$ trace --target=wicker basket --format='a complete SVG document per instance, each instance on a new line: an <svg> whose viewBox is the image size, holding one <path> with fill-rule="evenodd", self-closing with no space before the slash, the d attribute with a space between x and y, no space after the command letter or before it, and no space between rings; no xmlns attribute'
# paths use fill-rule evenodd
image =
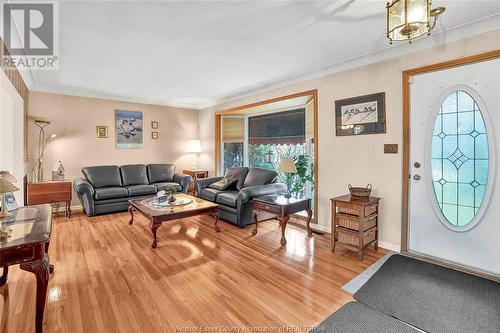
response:
<svg viewBox="0 0 500 333"><path fill-rule="evenodd" d="M338 214L337 217L337 225L340 227L348 228L349 229L358 231L360 227L359 218L357 217L344 214ZM376 225L377 219L376 221L377 216L371 216L373 217L368 217L363 224L363 229L366 230L370 229Z"/></svg>
<svg viewBox="0 0 500 333"><path fill-rule="evenodd" d="M350 193L352 197L356 198L365 199L369 198L372 189L372 185L370 184L369 184L365 187L354 187L349 184L348 187Z"/></svg>
<svg viewBox="0 0 500 333"><path fill-rule="evenodd" d="M337 235L338 241L349 244L355 246L359 246L359 235L350 231L339 229L338 228L338 233ZM376 232L377 228L375 227L363 233L363 245L361 246L364 246L368 244L376 239Z"/></svg>

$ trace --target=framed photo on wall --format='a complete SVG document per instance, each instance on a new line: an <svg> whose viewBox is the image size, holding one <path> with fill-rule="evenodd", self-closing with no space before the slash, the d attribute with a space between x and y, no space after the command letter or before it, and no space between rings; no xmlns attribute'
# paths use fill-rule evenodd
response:
<svg viewBox="0 0 500 333"><path fill-rule="evenodd" d="M115 110L116 141L117 148L133 149L136 148L143 148L143 113L138 111Z"/></svg>
<svg viewBox="0 0 500 333"><path fill-rule="evenodd" d="M386 133L385 98L385 92L372 94L335 101L336 136L362 135L369 134L375 134Z"/></svg>
<svg viewBox="0 0 500 333"><path fill-rule="evenodd" d="M158 121L152 121L151 124L151 128L153 129L157 129L159 128L159 124Z"/></svg>
<svg viewBox="0 0 500 333"><path fill-rule="evenodd" d="M150 134L152 134L152 139L158 139L159 134L157 133L159 132L154 131Z"/></svg>
<svg viewBox="0 0 500 333"><path fill-rule="evenodd" d="M98 125L97 127L96 125L96 132L97 138L108 138L108 126L102 126Z"/></svg>

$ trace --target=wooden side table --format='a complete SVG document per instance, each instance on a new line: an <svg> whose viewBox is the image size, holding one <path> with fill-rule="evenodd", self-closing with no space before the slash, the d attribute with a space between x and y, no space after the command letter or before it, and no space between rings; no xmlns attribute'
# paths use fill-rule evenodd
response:
<svg viewBox="0 0 500 333"><path fill-rule="evenodd" d="M51 220L52 210L49 204L29 207L21 207L12 212L12 216L4 218L0 218L0 227L10 233L10 236L5 238L0 241L0 266L2 269L2 275L0 278L0 286L7 284L9 266L20 264L20 269L34 274L36 278L36 301L35 332L40 333L43 331L43 318L49 277L49 273L53 273L53 267L50 263L48 253L51 234L52 221Z"/></svg>
<svg viewBox="0 0 500 333"><path fill-rule="evenodd" d="M254 198L253 208L254 228L252 231L252 235L256 235L258 230L258 212L265 212L274 215L278 219L282 233L280 244L284 247L287 243L285 236L285 229L288 221L291 215L302 211L306 211L308 215L307 222L307 231L309 236L312 237L312 230L310 227L310 223L312 216L311 199L286 198L282 195L268 195Z"/></svg>
<svg viewBox="0 0 500 333"><path fill-rule="evenodd" d="M342 196L331 199L332 222L332 232L331 249L333 253L336 246L341 246L358 252L358 256L359 260L363 260L363 249L373 244L376 250L378 250L378 222L379 204L380 198L375 197L371 197L367 199L360 199L352 197L349 195Z"/></svg>
<svg viewBox="0 0 500 333"><path fill-rule="evenodd" d="M196 192L196 188L195 184L197 179L209 178L208 177L208 170L192 169L183 169L183 174L189 175L193 178L193 182L191 183L187 192L188 194L191 193L195 196L197 196Z"/></svg>
<svg viewBox="0 0 500 333"><path fill-rule="evenodd" d="M71 215L72 186L72 180L66 180L62 181L49 181L28 183L27 188L27 205L48 204L65 202L65 217L70 219Z"/></svg>

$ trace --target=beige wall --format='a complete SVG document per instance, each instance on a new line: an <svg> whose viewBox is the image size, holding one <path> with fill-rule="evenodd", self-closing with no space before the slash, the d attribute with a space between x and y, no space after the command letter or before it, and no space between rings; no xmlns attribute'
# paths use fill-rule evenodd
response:
<svg viewBox="0 0 500 333"><path fill-rule="evenodd" d="M38 127L33 123L33 119L40 118L50 120L51 124L46 128L46 135L57 133L57 138L47 146L45 153L45 179L50 179L52 166L60 159L66 170L67 178L73 179L81 177L81 168L85 166L110 164L115 165L142 163L175 163L177 170L192 166L193 157L185 153L187 141L198 136L198 111L176 108L70 96L35 92L30 92L28 119L28 144L29 162L33 163L38 155ZM117 149L115 146L114 109L142 111L144 122L144 147L140 149ZM108 126L108 138L99 140L96 136L96 125L103 125ZM159 140L151 139L151 121L159 121ZM73 204L79 203L75 195Z"/></svg>
<svg viewBox="0 0 500 333"><path fill-rule="evenodd" d="M200 136L204 153L201 159L202 165L213 172L214 166L214 112L232 107L312 89L318 89L318 135L319 209L318 220L320 225L329 230L330 220L329 198L347 193L347 184L360 185L373 184L374 188L373 195L382 197L380 223L380 237L382 246L396 248L400 245L402 197L402 71L407 69L500 48L500 30L491 32L389 60L326 76L293 84L200 111ZM368 94L377 92L386 92L386 105L387 133L354 137L335 137L334 100ZM400 153L396 155L383 154L383 143L398 143L400 148Z"/></svg>

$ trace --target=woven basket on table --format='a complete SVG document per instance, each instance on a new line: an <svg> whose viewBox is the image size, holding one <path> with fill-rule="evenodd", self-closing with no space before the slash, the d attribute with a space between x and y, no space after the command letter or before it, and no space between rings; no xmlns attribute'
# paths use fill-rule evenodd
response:
<svg viewBox="0 0 500 333"><path fill-rule="evenodd" d="M353 198L366 199L368 199L371 193L372 187L372 186L373 185L369 184L365 187L354 187L349 184L348 187L350 194Z"/></svg>

